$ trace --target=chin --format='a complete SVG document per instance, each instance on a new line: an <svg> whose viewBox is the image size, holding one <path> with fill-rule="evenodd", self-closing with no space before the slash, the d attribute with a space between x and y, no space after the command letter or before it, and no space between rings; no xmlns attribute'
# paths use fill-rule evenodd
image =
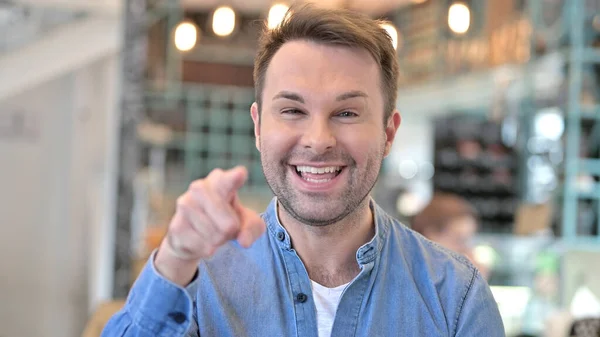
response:
<svg viewBox="0 0 600 337"><path fill-rule="evenodd" d="M323 200L323 198L310 198L307 201L305 196L289 203L290 200L281 200L282 204L291 217L305 224L313 226L326 226L337 222L345 218L351 211L346 209L346 205L331 205L335 202L330 198L325 198L329 200Z"/></svg>

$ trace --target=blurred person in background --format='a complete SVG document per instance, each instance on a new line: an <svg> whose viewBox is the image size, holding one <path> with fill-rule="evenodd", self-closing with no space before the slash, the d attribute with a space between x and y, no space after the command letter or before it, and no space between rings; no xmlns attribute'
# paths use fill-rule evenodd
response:
<svg viewBox="0 0 600 337"><path fill-rule="evenodd" d="M505 336L497 305L486 282L466 259L459 259L407 228L385 213L370 196L384 159L389 153L400 122L400 114L395 108L398 86L399 64L390 37L378 22L360 13L305 5L291 8L279 27L264 32L260 40L255 65L256 102L250 108L264 175L275 197L262 216L241 204L237 191L244 185L248 172L243 166L228 170L215 169L206 178L195 181L179 199L165 239L151 257L132 288L124 308L109 320L103 335L112 337L135 336L300 336L304 337L355 336Z"/></svg>
<svg viewBox="0 0 600 337"><path fill-rule="evenodd" d="M443 192L436 192L423 210L413 217L411 228L431 240L448 249L463 255L470 259L473 264L478 268L480 273L487 279L489 272L488 267L476 261L473 251L473 239L478 230L478 218L477 211L468 201L457 195Z"/></svg>

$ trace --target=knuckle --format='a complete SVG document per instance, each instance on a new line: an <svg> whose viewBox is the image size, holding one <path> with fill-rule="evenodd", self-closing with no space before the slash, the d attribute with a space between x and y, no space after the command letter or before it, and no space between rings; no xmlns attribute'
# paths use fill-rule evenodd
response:
<svg viewBox="0 0 600 337"><path fill-rule="evenodd" d="M202 192L206 188L206 184L205 180L201 179L195 181L190 184L189 189L191 191L198 192Z"/></svg>
<svg viewBox="0 0 600 337"><path fill-rule="evenodd" d="M181 236L185 235L187 229L184 222L180 221L176 221L172 222L168 230L170 235L171 235L176 238L178 238Z"/></svg>
<svg viewBox="0 0 600 337"><path fill-rule="evenodd" d="M235 236L239 231L239 226L237 222L232 219L225 221L221 224L221 231L224 235L228 237Z"/></svg>
<svg viewBox="0 0 600 337"><path fill-rule="evenodd" d="M216 168L212 170L207 177L207 179L218 179L224 174L224 170L223 170L219 168Z"/></svg>
<svg viewBox="0 0 600 337"><path fill-rule="evenodd" d="M187 194L182 194L184 195L179 196L176 201L176 204L179 208L181 206L185 206L187 203Z"/></svg>
<svg viewBox="0 0 600 337"><path fill-rule="evenodd" d="M201 254L206 257L209 257L213 255L216 251L217 247L213 245L205 245L201 250Z"/></svg>
<svg viewBox="0 0 600 337"><path fill-rule="evenodd" d="M183 210L189 209L192 205L191 204L192 201L189 195L187 193L178 197L176 201L176 210L180 211Z"/></svg>

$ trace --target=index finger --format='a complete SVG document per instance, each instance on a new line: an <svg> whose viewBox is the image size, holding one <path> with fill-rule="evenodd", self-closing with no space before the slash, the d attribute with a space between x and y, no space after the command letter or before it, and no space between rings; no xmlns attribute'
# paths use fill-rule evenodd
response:
<svg viewBox="0 0 600 337"><path fill-rule="evenodd" d="M239 166L223 172L220 176L216 177L213 185L218 194L229 201L231 201L231 199L239 189L243 186L247 179L248 175L247 169L243 166Z"/></svg>

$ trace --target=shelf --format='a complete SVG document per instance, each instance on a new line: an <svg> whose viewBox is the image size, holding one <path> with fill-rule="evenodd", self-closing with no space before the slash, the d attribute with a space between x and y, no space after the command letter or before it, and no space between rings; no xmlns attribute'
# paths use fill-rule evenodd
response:
<svg viewBox="0 0 600 337"><path fill-rule="evenodd" d="M593 183L590 188L585 190L578 189L576 192L579 199L600 199L600 183Z"/></svg>
<svg viewBox="0 0 600 337"><path fill-rule="evenodd" d="M600 120L600 105L596 105L592 106L583 105L581 108L580 114L582 118Z"/></svg>
<svg viewBox="0 0 600 337"><path fill-rule="evenodd" d="M587 159L582 159L580 162L580 172L585 174L596 175L600 175L600 159L593 159L589 158Z"/></svg>
<svg viewBox="0 0 600 337"><path fill-rule="evenodd" d="M511 233L513 229L514 218L519 202L519 196L518 158L515 150L504 145L501 141L501 125L476 115L469 115L462 112L453 115L439 118L434 121L435 135L434 168L435 166L434 187L436 191L455 194L463 198L476 209L480 220L480 228L482 232Z"/></svg>
<svg viewBox="0 0 600 337"><path fill-rule="evenodd" d="M594 63L600 63L600 49L592 48L584 48L582 52L582 60L583 62Z"/></svg>

